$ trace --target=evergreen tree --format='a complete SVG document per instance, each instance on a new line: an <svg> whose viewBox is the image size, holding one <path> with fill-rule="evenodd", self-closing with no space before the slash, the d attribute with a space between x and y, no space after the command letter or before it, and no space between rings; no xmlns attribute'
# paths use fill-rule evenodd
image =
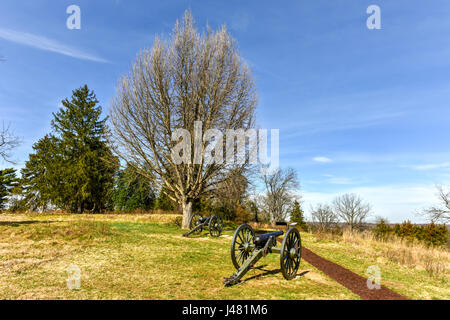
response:
<svg viewBox="0 0 450 320"><path fill-rule="evenodd" d="M34 147L35 153L31 154L23 172L23 183L27 198L35 204L46 207L49 203L67 211L82 213L86 211L97 212L113 208L112 198L114 183L114 175L118 167L118 159L112 153L107 141L107 134L106 119L101 119L102 110L94 93L85 86L74 91L71 100L65 99L62 103L63 107L58 112L53 114L54 118L52 122L53 133L40 140Z"/></svg>
<svg viewBox="0 0 450 320"><path fill-rule="evenodd" d="M176 203L169 198L166 193L164 189L164 188L161 190L160 190L159 194L155 202L155 209L160 210L169 211L173 211L177 207Z"/></svg>
<svg viewBox="0 0 450 320"><path fill-rule="evenodd" d="M290 222L295 223L297 223L298 226L304 230L308 229L307 228L307 225L304 219L304 212L300 205L299 201L295 200L292 207L290 215Z"/></svg>
<svg viewBox="0 0 450 320"><path fill-rule="evenodd" d="M138 174L133 166L127 166L124 170L120 171L117 177L116 185L114 195L114 206L116 210L129 212L134 211L139 209L147 211L153 209L156 197L151 182L143 176Z"/></svg>
<svg viewBox="0 0 450 320"><path fill-rule="evenodd" d="M62 155L62 148L61 141L54 136L47 135L32 146L35 153L29 154L29 160L25 163L25 167L21 171L22 177L20 181L22 192L22 199L26 208L32 211L40 209L45 210L52 204L63 209L68 209L65 204L70 196L71 191L66 182L63 178L65 169L64 164L64 159Z"/></svg>
<svg viewBox="0 0 450 320"><path fill-rule="evenodd" d="M10 196L13 189L17 184L16 171L13 169L9 168L9 169L0 170L0 210L4 210L5 209L8 198Z"/></svg>
<svg viewBox="0 0 450 320"><path fill-rule="evenodd" d="M259 221L259 216L258 218L259 210L259 209L257 205L254 201L249 200L247 203L249 210L253 215L253 220L258 223Z"/></svg>

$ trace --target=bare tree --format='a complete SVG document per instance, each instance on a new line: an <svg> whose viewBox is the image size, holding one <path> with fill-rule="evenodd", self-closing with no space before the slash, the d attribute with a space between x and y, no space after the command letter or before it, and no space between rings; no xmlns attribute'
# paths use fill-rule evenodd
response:
<svg viewBox="0 0 450 320"><path fill-rule="evenodd" d="M324 232L330 229L337 221L337 217L332 208L332 207L326 204L319 204L315 207L311 207L311 216L314 223L318 224L320 230Z"/></svg>
<svg viewBox="0 0 450 320"><path fill-rule="evenodd" d="M253 219L255 222L270 223L271 218L269 212L266 210L265 205L265 195L259 193L255 191L249 196L249 200L253 203L252 208L250 208L250 211L254 214Z"/></svg>
<svg viewBox="0 0 450 320"><path fill-rule="evenodd" d="M334 207L334 211L337 216L350 226L351 229L362 226L361 225L369 215L371 211L371 207L369 203L364 203L360 197L355 194L345 194L335 198L333 203Z"/></svg>
<svg viewBox="0 0 450 320"><path fill-rule="evenodd" d="M299 185L296 172L292 168L284 169L279 168L274 174L263 175L262 178L266 189L266 193L262 200L264 209L269 215L272 223L286 220L288 214L295 197L293 192Z"/></svg>
<svg viewBox="0 0 450 320"><path fill-rule="evenodd" d="M446 190L441 186L438 185L437 188L438 192L438 196L441 203L441 205L437 207L433 207L426 209L424 213L432 223L440 223L447 224L450 220L450 190Z"/></svg>
<svg viewBox="0 0 450 320"><path fill-rule="evenodd" d="M228 129L236 130L241 129L245 130L254 127L254 113L257 101L256 92L250 71L239 55L234 39L229 35L225 27L215 32L208 27L206 33L200 34L195 27L192 15L187 10L181 23L177 21L170 41L164 41L157 37L151 50L144 50L138 56L129 75L123 77L118 85L117 94L113 102L111 117L118 154L137 169L140 173L154 181L167 192L167 196L181 205L183 212L182 228L187 228L192 214L193 201L211 190L227 177L226 171L230 169L230 164L207 161L205 155L209 142L201 138L191 145L195 161L187 161L181 164L173 160L172 153L175 144L172 140L176 128L184 128L194 140L197 125L200 120L203 132L214 128L223 134ZM200 144L201 148L194 148L195 143ZM200 149L200 155L195 151Z"/></svg>
<svg viewBox="0 0 450 320"><path fill-rule="evenodd" d="M246 170L241 168L236 168L235 170L231 170L223 181L216 185L211 195L215 198L220 205L228 208L232 211L234 211L238 205L242 205L247 194L248 189L250 182L248 178Z"/></svg>
<svg viewBox="0 0 450 320"><path fill-rule="evenodd" d="M13 161L11 161L11 151L21 144L21 140L16 136L15 136L10 127L10 125L6 126L3 123L1 131L0 132L0 158L8 162L13 163Z"/></svg>

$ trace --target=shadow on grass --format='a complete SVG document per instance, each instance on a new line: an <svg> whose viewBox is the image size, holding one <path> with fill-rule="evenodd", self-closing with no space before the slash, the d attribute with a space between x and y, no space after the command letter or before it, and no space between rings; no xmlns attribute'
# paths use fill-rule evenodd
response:
<svg viewBox="0 0 450 320"><path fill-rule="evenodd" d="M221 238L219 237L214 237L210 234L208 225L207 225L201 229L202 230L192 234L191 234L187 237L192 239L208 237L217 238ZM224 221L224 223L221 236L222 236L224 232L229 231L230 231L234 232L237 228L238 227L235 223L228 221ZM189 232L189 230L184 230L180 228L181 231L184 231L183 235Z"/></svg>
<svg viewBox="0 0 450 320"><path fill-rule="evenodd" d="M242 284L250 280L259 279L260 279L263 277L270 275L275 275L281 273L281 269L269 270L263 269L268 266L266 265L261 265L263 266L259 266L252 269L255 270L259 270L264 272L259 274L258 274L245 279L239 283ZM304 276L311 271L308 270L306 270L296 275L295 279Z"/></svg>
<svg viewBox="0 0 450 320"><path fill-rule="evenodd" d="M0 226L7 226L18 227L22 225L42 224L47 224L54 223L57 221L0 221Z"/></svg>
<svg viewBox="0 0 450 320"><path fill-rule="evenodd" d="M237 229L238 225L232 222L228 221L224 221L223 231L235 231Z"/></svg>

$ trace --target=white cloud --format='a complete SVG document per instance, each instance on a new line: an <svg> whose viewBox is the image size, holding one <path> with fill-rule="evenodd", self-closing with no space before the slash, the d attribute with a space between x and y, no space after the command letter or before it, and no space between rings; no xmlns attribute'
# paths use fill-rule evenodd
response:
<svg viewBox="0 0 450 320"><path fill-rule="evenodd" d="M327 181L331 184L344 185L354 184L355 183L352 179L344 177L329 177L331 178Z"/></svg>
<svg viewBox="0 0 450 320"><path fill-rule="evenodd" d="M421 165L415 165L410 167L413 169L422 171L429 170L437 169L446 168L450 167L450 162L444 162L442 163L427 164Z"/></svg>
<svg viewBox="0 0 450 320"><path fill-rule="evenodd" d="M355 184L356 182L355 180L350 178L344 177L338 177L331 174L322 174L323 177L327 178L327 183L332 184L342 185Z"/></svg>
<svg viewBox="0 0 450 320"><path fill-rule="evenodd" d="M325 157L320 157L322 156L313 158L314 161L322 163L329 163L333 162L333 160L329 158Z"/></svg>
<svg viewBox="0 0 450 320"><path fill-rule="evenodd" d="M398 185L385 185L387 186L364 187L349 188L338 192L332 192L328 193L301 191L304 207L308 213L310 210L310 206L314 206L320 203L331 203L336 196L346 193L355 193L372 205L372 210L371 221L377 216L387 217L391 223L398 223L407 220L414 222L425 222L424 218L416 214L422 209L437 203L436 190L434 185L418 185L414 186Z"/></svg>
<svg viewBox="0 0 450 320"><path fill-rule="evenodd" d="M93 61L95 62L108 63L109 61L97 56L83 52L75 48L70 47L53 40L46 38L46 37L23 32L16 31L8 29L0 28L0 38L16 43L39 49L41 50L53 52L78 59Z"/></svg>

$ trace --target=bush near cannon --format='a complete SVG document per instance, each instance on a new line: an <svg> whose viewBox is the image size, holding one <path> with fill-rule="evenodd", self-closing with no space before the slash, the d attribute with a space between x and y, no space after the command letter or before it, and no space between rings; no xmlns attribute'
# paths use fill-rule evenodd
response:
<svg viewBox="0 0 450 320"><path fill-rule="evenodd" d="M218 237L221 235L223 228L223 222L222 218L216 215L208 217L204 217L199 213L194 213L190 219L189 224L190 231L182 235L185 237L195 234L196 235L200 234L205 229L209 229L209 234L213 237Z"/></svg>
<svg viewBox="0 0 450 320"><path fill-rule="evenodd" d="M224 280L225 286L231 286L239 283L241 278L263 257L270 253L280 253L280 260L281 272L286 280L291 280L295 278L300 264L301 256L301 239L299 231L295 228L290 228L283 239L281 248L277 247L277 238L283 235L284 231L277 231L259 235L255 235L253 228L247 224L243 224L237 228L233 237L231 248L231 259L233 264L237 270L232 276ZM295 226L295 223L290 226Z"/></svg>

